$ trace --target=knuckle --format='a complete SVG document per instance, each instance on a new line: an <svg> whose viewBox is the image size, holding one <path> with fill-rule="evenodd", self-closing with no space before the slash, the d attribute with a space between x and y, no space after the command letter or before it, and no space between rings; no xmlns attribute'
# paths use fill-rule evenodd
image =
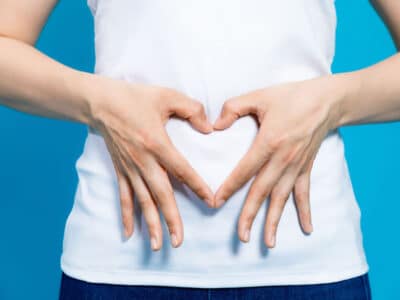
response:
<svg viewBox="0 0 400 300"><path fill-rule="evenodd" d="M140 136L142 136L142 144L143 148L150 152L155 153L159 153L164 147L164 146L160 139L156 137L151 134L145 133L144 133Z"/></svg>
<svg viewBox="0 0 400 300"><path fill-rule="evenodd" d="M265 200L266 197L270 194L270 190L271 190L268 183L260 185L261 184L256 184L252 187L252 191L251 192L253 196L256 200L257 201L261 202Z"/></svg>
<svg viewBox="0 0 400 300"><path fill-rule="evenodd" d="M282 158L282 162L286 165L290 164L295 162L297 155L297 150L295 149L290 149Z"/></svg>
<svg viewBox="0 0 400 300"><path fill-rule="evenodd" d="M194 190L197 195L201 195L200 196L205 198L207 196L208 192L208 190L204 187L195 187L195 190Z"/></svg>
<svg viewBox="0 0 400 300"><path fill-rule="evenodd" d="M273 207L271 210L271 207L269 207L267 213L266 221L266 225L273 228L277 226L279 221L279 212L278 212L276 207Z"/></svg>
<svg viewBox="0 0 400 300"><path fill-rule="evenodd" d="M235 192L235 186L230 182L225 184L219 193L219 197L226 200Z"/></svg>
<svg viewBox="0 0 400 300"><path fill-rule="evenodd" d="M175 201L174 198L174 194L171 188L166 188L168 189L161 189L157 194L156 199L157 204L159 204L164 212L169 212L171 203L170 201Z"/></svg>
<svg viewBox="0 0 400 300"><path fill-rule="evenodd" d="M171 232L174 232L178 227L177 216L171 215L173 216L169 217L165 218L165 219L167 226Z"/></svg>
<svg viewBox="0 0 400 300"><path fill-rule="evenodd" d="M226 101L223 105L223 111L230 113L234 113L236 111L234 102L231 100Z"/></svg>
<svg viewBox="0 0 400 300"><path fill-rule="evenodd" d="M265 189L260 187L259 185L254 185L252 188L251 192L253 200L254 199L258 199L263 198L266 193Z"/></svg>
<svg viewBox="0 0 400 300"><path fill-rule="evenodd" d="M250 210L244 210L241 217L240 222L240 223L248 226L251 225L256 216L256 213L254 211Z"/></svg>
<svg viewBox="0 0 400 300"><path fill-rule="evenodd" d="M295 192L295 196L297 200L298 201L300 202L307 201L309 194L307 190L305 189L296 189Z"/></svg>
<svg viewBox="0 0 400 300"><path fill-rule="evenodd" d="M153 205L153 203L151 199L143 197L139 197L138 200L140 206L143 211L146 210L151 209Z"/></svg>
<svg viewBox="0 0 400 300"><path fill-rule="evenodd" d="M185 180L185 172L183 168L179 166L175 169L175 174L174 174L177 180L181 182L184 182Z"/></svg>
<svg viewBox="0 0 400 300"><path fill-rule="evenodd" d="M274 218L271 222L270 224L270 228L274 231L276 231L276 230L278 226L278 220Z"/></svg>
<svg viewBox="0 0 400 300"><path fill-rule="evenodd" d="M272 232L276 231L276 230L278 226L278 221L277 219L270 216L270 217L267 218L266 224L267 228L269 228Z"/></svg>
<svg viewBox="0 0 400 300"><path fill-rule="evenodd" d="M121 195L120 193L120 201L121 209L125 210L129 209L129 208L131 204L131 200L130 196L126 193L122 193Z"/></svg>
<svg viewBox="0 0 400 300"><path fill-rule="evenodd" d="M121 209L123 213L127 212L129 209L130 208L129 201L127 198L121 198Z"/></svg>
<svg viewBox="0 0 400 300"><path fill-rule="evenodd" d="M306 208L305 209L301 209L300 212L301 219L310 219L311 213L310 215L310 210Z"/></svg>
<svg viewBox="0 0 400 300"><path fill-rule="evenodd" d="M159 228L158 224L155 220L151 219L146 219L146 222L150 236L161 236L157 233L159 232Z"/></svg>
<svg viewBox="0 0 400 300"><path fill-rule="evenodd" d="M192 184L190 184L190 186L193 192L198 195L202 197L206 197L204 196L208 195L208 191L207 189L202 183L192 180Z"/></svg>
<svg viewBox="0 0 400 300"><path fill-rule="evenodd" d="M147 130L143 129L138 129L135 133L133 137L132 136L134 143L133 141L133 146L137 146L143 149L145 148L145 146L150 138L150 136Z"/></svg>
<svg viewBox="0 0 400 300"><path fill-rule="evenodd" d="M271 195L271 199L272 197L273 201L275 201L279 203L284 202L287 200L288 196L287 192L280 188L276 188L272 191Z"/></svg>
<svg viewBox="0 0 400 300"><path fill-rule="evenodd" d="M205 112L203 104L199 103L201 102L195 101L194 102L192 108L193 115L203 115Z"/></svg>
<svg viewBox="0 0 400 300"><path fill-rule="evenodd" d="M131 223L131 218L132 220L133 216L127 213L123 213L122 216L122 220L123 224L127 225Z"/></svg>
<svg viewBox="0 0 400 300"><path fill-rule="evenodd" d="M158 88L156 92L156 98L159 100L164 101L165 99L169 99L173 97L174 95L174 91L172 89L165 87L160 87L162 88Z"/></svg>
<svg viewBox="0 0 400 300"><path fill-rule="evenodd" d="M265 187L265 183L261 180L257 180L258 178L256 177L251 187L249 192L251 196L251 198L256 198L263 194L264 192Z"/></svg>
<svg viewBox="0 0 400 300"><path fill-rule="evenodd" d="M264 162L268 162L271 158L271 156L274 152L274 150L271 150L267 144L265 142L260 148L258 152L257 153L257 158L258 156L260 160Z"/></svg>
<svg viewBox="0 0 400 300"><path fill-rule="evenodd" d="M267 144L269 148L272 152L276 152L286 141L287 140L287 136L284 134L272 134L268 137Z"/></svg>
<svg viewBox="0 0 400 300"><path fill-rule="evenodd" d="M125 204L130 199L127 189L126 191L126 187L121 183L119 183L119 191L120 201L121 205Z"/></svg>

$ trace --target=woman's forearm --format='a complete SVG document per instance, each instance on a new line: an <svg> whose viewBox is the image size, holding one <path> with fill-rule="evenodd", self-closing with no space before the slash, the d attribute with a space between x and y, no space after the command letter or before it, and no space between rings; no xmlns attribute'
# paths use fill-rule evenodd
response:
<svg viewBox="0 0 400 300"><path fill-rule="evenodd" d="M133 208L133 200L136 195L148 226L153 250L159 250L164 240L160 214L162 213L168 225L172 246L177 247L183 242L183 225L168 174L177 178L189 187L200 199L204 199L209 206L213 207L213 194L211 189L170 141L164 125L172 115L188 121L198 132L207 133L212 132L212 126L207 119L203 105L199 102L171 88L142 84L137 84L73 70L51 59L23 42L3 37L0 41L0 103L12 108L32 114L61 119L66 119L84 123L96 129L101 134L114 166L116 178L118 182L122 222L125 229L124 233L128 238L133 232L134 217Z"/></svg>
<svg viewBox="0 0 400 300"><path fill-rule="evenodd" d="M90 99L88 95L88 83L94 75L72 69L48 57L37 50L32 46L17 40L5 37L0 37L0 103L6 106L14 109L32 114L53 118L70 120L88 124L90 123L91 108Z"/></svg>
<svg viewBox="0 0 400 300"><path fill-rule="evenodd" d="M400 120L400 53L392 56L387 59L369 67L356 71L338 74L333 75L337 83L337 89L344 89L343 97L338 97L337 105L340 117L338 119L337 127L345 125L394 121Z"/></svg>

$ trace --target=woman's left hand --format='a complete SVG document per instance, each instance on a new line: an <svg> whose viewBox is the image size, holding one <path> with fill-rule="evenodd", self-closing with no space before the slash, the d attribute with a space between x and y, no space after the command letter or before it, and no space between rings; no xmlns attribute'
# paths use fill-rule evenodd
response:
<svg viewBox="0 0 400 300"><path fill-rule="evenodd" d="M344 83L334 75L328 75L323 77L307 80L276 85L268 88L261 89L227 100L224 104L220 115L213 126L217 130L222 130L228 128L240 117L251 114L256 116L259 126L259 131L250 149L217 191L214 199L217 207L221 207L227 199L255 175L243 207L239 220L238 227L239 237L244 243L249 240L251 226L262 203L270 195L270 202L266 218L264 240L267 247L274 247L277 227L286 202L293 189L295 202L301 226L305 233L312 233L312 228L309 197L310 174L314 159L322 142L328 131L337 127L340 114L339 100L344 97Z"/></svg>

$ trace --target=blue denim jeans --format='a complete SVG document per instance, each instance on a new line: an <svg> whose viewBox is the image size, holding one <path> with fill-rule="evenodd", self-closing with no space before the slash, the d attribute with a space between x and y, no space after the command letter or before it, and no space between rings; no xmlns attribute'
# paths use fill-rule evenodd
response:
<svg viewBox="0 0 400 300"><path fill-rule="evenodd" d="M82 281L72 278L63 273L62 275L59 300L142 300L146 299L155 300L371 300L371 295L368 274L339 282L323 284L303 285L275 286L247 287L223 288L196 288L180 287L133 285L129 286L125 285L97 284Z"/></svg>

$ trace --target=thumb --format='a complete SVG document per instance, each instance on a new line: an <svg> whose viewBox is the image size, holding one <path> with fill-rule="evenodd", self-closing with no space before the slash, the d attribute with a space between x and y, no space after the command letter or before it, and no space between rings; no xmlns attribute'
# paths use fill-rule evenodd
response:
<svg viewBox="0 0 400 300"><path fill-rule="evenodd" d="M186 119L194 128L203 133L209 133L213 131L213 127L207 118L203 104L200 102L187 97L183 95L179 95L181 96L176 97L174 103L172 108L171 106L171 111L177 116L181 118Z"/></svg>
<svg viewBox="0 0 400 300"><path fill-rule="evenodd" d="M241 96L232 98L228 100L224 103L220 114L214 124L214 129L218 130L222 130L227 128L231 126L236 120L243 116L257 112L256 99L249 94Z"/></svg>

